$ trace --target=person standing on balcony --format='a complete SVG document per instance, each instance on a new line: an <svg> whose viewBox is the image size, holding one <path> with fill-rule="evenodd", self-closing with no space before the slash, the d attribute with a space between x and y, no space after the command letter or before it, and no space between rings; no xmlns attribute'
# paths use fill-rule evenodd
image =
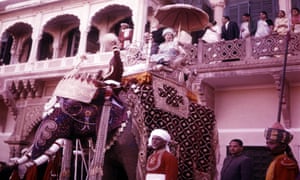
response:
<svg viewBox="0 0 300 180"><path fill-rule="evenodd" d="M292 14L291 21L292 25L291 23L291 30L295 33L299 33L300 31L300 10L297 8L292 8L292 10L291 14Z"/></svg>
<svg viewBox="0 0 300 180"><path fill-rule="evenodd" d="M154 129L151 133L148 141L148 145L154 150L153 152L148 158L146 165L146 180L177 180L178 172L178 161L176 157L170 152L169 144L171 140L171 138L169 134L166 130L162 129Z"/></svg>
<svg viewBox="0 0 300 180"><path fill-rule="evenodd" d="M266 142L267 146L271 152L274 156L274 160L270 163L266 173L266 180L295 180L297 176L299 173L299 168L297 163L291 150L291 149L288 144L292 141L293 137L293 135L289 132L284 129L282 125L278 122L276 122L271 128L267 128L264 135L266 139Z"/></svg>
<svg viewBox="0 0 300 180"><path fill-rule="evenodd" d="M253 167L252 159L247 156L243 154L243 144L242 140L238 139L232 139L229 144L229 152L230 154L225 158L221 172L221 180L252 180L253 171L252 167Z"/></svg>
<svg viewBox="0 0 300 180"><path fill-rule="evenodd" d="M217 23L218 22L214 21L210 23L209 22L206 28L205 32L201 39L204 41L202 42L209 43L214 43L220 41L221 29L217 24Z"/></svg>
<svg viewBox="0 0 300 180"><path fill-rule="evenodd" d="M223 24L221 28L221 39L224 40L230 40L239 39L240 35L239 37L239 32L240 32L239 28L236 22L230 21L230 20L229 16L223 16L222 21Z"/></svg>
<svg viewBox="0 0 300 180"><path fill-rule="evenodd" d="M240 38L242 38L243 39L254 35L256 30L255 25L256 24L252 22L251 17L249 13L244 13L242 17L242 21L243 21L240 26Z"/></svg>
<svg viewBox="0 0 300 180"><path fill-rule="evenodd" d="M121 50L126 48L131 44L133 33L133 29L129 27L129 24L125 23L121 23L120 26L120 30L118 36L119 40L121 44Z"/></svg>
<svg viewBox="0 0 300 180"><path fill-rule="evenodd" d="M288 18L286 16L285 11L281 10L278 12L278 16L279 17L275 18L274 25L274 33L277 34L282 35L286 35L289 30L288 23Z"/></svg>
<svg viewBox="0 0 300 180"><path fill-rule="evenodd" d="M257 22L257 29L255 35L256 38L260 38L265 37L271 34L273 30L274 25L272 20L268 18L267 12L263 11L261 12L260 13L260 18Z"/></svg>

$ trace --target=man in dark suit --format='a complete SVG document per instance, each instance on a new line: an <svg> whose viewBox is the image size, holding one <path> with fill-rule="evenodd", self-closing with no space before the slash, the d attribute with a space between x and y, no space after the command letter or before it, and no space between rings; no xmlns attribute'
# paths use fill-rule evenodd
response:
<svg viewBox="0 0 300 180"><path fill-rule="evenodd" d="M227 16L223 16L222 21L223 22L221 34L221 39L226 40L231 40L238 39L239 37L239 28L236 22L230 21L230 18Z"/></svg>
<svg viewBox="0 0 300 180"><path fill-rule="evenodd" d="M226 40L224 41L230 40L239 39L240 35L240 31L238 26L236 22L230 21L230 18L227 16L223 16L222 21L223 24L221 30L221 40ZM240 59L236 59L234 58L232 59L224 59L223 62L231 61L235 61Z"/></svg>

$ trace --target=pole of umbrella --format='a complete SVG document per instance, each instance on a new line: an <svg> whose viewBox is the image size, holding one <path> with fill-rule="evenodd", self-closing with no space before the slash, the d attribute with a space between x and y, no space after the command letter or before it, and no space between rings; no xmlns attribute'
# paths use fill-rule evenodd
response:
<svg viewBox="0 0 300 180"><path fill-rule="evenodd" d="M284 58L283 67L280 85L280 91L279 102L277 118L277 122L279 122L280 124L281 118L282 106L283 100L283 96L285 89L284 90L285 86L286 69L286 68L288 52L288 47L290 39L290 33L289 31L286 35L285 42L285 49Z"/></svg>

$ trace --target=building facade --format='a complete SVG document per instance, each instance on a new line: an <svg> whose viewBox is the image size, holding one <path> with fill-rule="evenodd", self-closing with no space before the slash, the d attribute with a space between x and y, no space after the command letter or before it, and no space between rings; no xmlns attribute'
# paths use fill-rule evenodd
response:
<svg viewBox="0 0 300 180"><path fill-rule="evenodd" d="M0 156L0 161L8 161L10 157L20 156L22 149L30 144L32 140L43 110L43 106L51 96L59 80L69 71L79 63L86 72L96 72L100 69L107 69L112 52L106 52L101 38L108 33L113 33L117 35L122 22L127 23L133 30L132 44L142 48L144 44L144 36L147 22L153 23L153 14L148 9L155 10L161 6L175 2L171 1L149 0L66 0L36 0L0 2L0 34L1 38L0 95L0 144L2 152ZM281 123L295 135L291 145L296 158L300 163L300 112L298 108L300 104L300 57L299 52L300 34L292 34L289 42L285 78L285 90L283 94L283 105L279 106L280 94L280 83L283 76L283 69L285 56L285 36L274 35L260 39L249 38L232 41L207 44L200 42L190 48L191 65L187 66L191 76L187 86L199 95L199 103L209 107L214 110L217 122L219 148L217 169L220 171L229 141L234 138L239 138L243 140L247 150L254 155L258 152L265 152L264 129L271 126L278 118L278 112L280 106L282 113L280 117ZM275 18L278 10L283 9L290 18L290 9L299 5L299 1L293 0L249 0L241 1L208 0L200 2L196 5L206 10L210 18L216 20L220 26L223 14L229 15L234 21L240 23L240 16L247 11L256 19L260 11L265 9L270 14L270 18ZM125 61L125 74L130 75L140 72L147 71L149 64L136 58L130 58L125 49L121 54ZM236 58L240 61L222 62L229 58ZM87 59L82 62L81 55L85 55ZM181 3L191 3L187 1L175 1ZM264 177L263 171L259 177ZM262 56L268 57L262 60Z"/></svg>

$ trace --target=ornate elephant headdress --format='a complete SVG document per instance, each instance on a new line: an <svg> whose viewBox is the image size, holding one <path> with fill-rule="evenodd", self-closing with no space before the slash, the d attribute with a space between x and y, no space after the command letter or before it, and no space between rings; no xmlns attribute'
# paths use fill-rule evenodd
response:
<svg viewBox="0 0 300 180"><path fill-rule="evenodd" d="M121 83L122 76L124 71L123 64L120 57L120 53L118 41L113 38L108 42L112 42L110 49L114 50L113 51L113 56L110 61L108 74L107 72L103 77L97 77L102 75L101 69L98 74L79 73L79 66L74 68L71 72L64 76L58 84L54 92L54 95L57 96L68 98L87 103L90 103L94 97L99 87L98 84L104 85L108 83L109 84L113 84L114 86ZM97 81L95 84L95 80Z"/></svg>

